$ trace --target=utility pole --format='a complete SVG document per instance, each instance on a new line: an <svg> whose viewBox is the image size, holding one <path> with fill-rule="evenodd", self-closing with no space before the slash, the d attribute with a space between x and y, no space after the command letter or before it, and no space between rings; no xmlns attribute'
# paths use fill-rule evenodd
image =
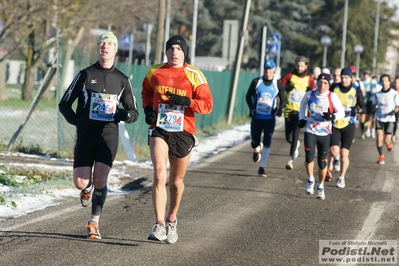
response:
<svg viewBox="0 0 399 266"><path fill-rule="evenodd" d="M235 59L233 76L232 77L232 86L230 92L230 99L227 124L230 125L232 121L234 109L235 100L237 88L239 76L240 71L241 67L242 56L244 47L244 43L247 37L248 33L247 28L249 13L250 12L251 0L247 0L244 12L242 24L242 31L239 45L237 48L236 59Z"/></svg>
<svg viewBox="0 0 399 266"><path fill-rule="evenodd" d="M161 63L162 57L163 46L164 34L165 17L166 7L166 0L159 0L159 10L158 19L157 32L156 49L155 62L156 64Z"/></svg>
<svg viewBox="0 0 399 266"><path fill-rule="evenodd" d="M171 0L167 0L166 16L165 23L164 41L163 46L164 46L169 38L170 33L170 20L171 4ZM163 58L163 62L166 62L167 60L165 50L162 54Z"/></svg>
<svg viewBox="0 0 399 266"><path fill-rule="evenodd" d="M379 27L380 11L380 7L381 1L379 0L377 0L377 4L376 19L375 24L374 43L373 55L372 70L372 74L374 75L378 74L376 72L376 60L378 44Z"/></svg>
<svg viewBox="0 0 399 266"><path fill-rule="evenodd" d="M345 0L344 16L343 29L342 43L341 54L341 62L340 67L341 69L344 68L345 62L346 44L347 25L348 9L348 0Z"/></svg>
<svg viewBox="0 0 399 266"><path fill-rule="evenodd" d="M195 63L195 59L196 41L197 21L198 11L198 0L194 0L194 6L193 17L192 36L191 40L190 59L190 64L194 65Z"/></svg>

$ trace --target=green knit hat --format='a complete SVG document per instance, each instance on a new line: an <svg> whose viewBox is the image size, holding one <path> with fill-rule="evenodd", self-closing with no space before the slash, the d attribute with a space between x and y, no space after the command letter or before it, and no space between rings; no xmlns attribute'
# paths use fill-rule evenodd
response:
<svg viewBox="0 0 399 266"><path fill-rule="evenodd" d="M97 41L97 45L101 42L105 40L109 40L114 44L115 48L115 53L117 52L118 48L118 41L117 37L112 33L114 32L106 32L102 34L101 34L98 39Z"/></svg>

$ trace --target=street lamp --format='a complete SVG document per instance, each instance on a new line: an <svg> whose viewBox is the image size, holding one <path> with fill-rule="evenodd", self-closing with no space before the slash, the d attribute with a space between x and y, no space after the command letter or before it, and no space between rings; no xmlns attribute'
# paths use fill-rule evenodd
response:
<svg viewBox="0 0 399 266"><path fill-rule="evenodd" d="M360 75L359 63L360 61L360 54L364 51L364 47L360 44L356 44L354 47L354 51L356 54L356 67L357 71L359 74Z"/></svg>
<svg viewBox="0 0 399 266"><path fill-rule="evenodd" d="M322 67L326 67L327 50L327 47L331 45L332 43L332 41L330 37L326 35L324 35L321 39L320 41L322 46L323 46L323 60Z"/></svg>

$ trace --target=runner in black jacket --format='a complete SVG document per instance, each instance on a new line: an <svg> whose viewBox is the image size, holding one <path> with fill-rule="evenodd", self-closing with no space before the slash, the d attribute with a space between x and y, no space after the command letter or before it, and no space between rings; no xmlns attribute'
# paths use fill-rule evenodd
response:
<svg viewBox="0 0 399 266"><path fill-rule="evenodd" d="M128 77L113 66L118 44L117 37L111 32L106 32L100 36L97 42L97 49L99 54L98 61L93 65L79 72L65 93L59 104L60 111L68 122L76 126L77 130L77 137L74 154L74 184L81 192L81 203L85 208L92 203L91 218L86 226L88 233L87 237L93 239L101 239L98 224L107 193L107 179L117 152L118 144L118 122L123 121L130 124L138 119L138 112L135 97ZM78 99L76 113L72 108L72 104ZM118 107L121 103L123 108Z"/></svg>

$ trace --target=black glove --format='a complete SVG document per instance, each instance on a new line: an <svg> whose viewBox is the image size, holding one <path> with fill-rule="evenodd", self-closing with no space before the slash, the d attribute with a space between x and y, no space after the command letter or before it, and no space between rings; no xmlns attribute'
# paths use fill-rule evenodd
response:
<svg viewBox="0 0 399 266"><path fill-rule="evenodd" d="M278 110L277 108L276 115L276 116L281 117L282 115L283 110L280 108Z"/></svg>
<svg viewBox="0 0 399 266"><path fill-rule="evenodd" d="M169 91L167 91L166 94L171 97L169 99L169 104L170 106L177 105L183 105L187 107L189 107L191 102L190 98L185 96L182 96L174 94Z"/></svg>
<svg viewBox="0 0 399 266"><path fill-rule="evenodd" d="M285 87L285 91L287 91L288 92L293 90L294 88L295 87L291 84L287 84Z"/></svg>
<svg viewBox="0 0 399 266"><path fill-rule="evenodd" d="M249 117L250 116L252 118L254 118L256 115L256 110L254 109L250 109Z"/></svg>
<svg viewBox="0 0 399 266"><path fill-rule="evenodd" d="M144 112L146 117L145 118L145 122L149 125L153 125L151 124L155 123L156 119L156 113L153 107L151 106L147 106L144 108Z"/></svg>
<svg viewBox="0 0 399 266"><path fill-rule="evenodd" d="M119 122L120 121L126 121L129 115L129 113L124 109L120 109L122 108L118 109L116 113L114 115L114 120Z"/></svg>
<svg viewBox="0 0 399 266"><path fill-rule="evenodd" d="M301 119L300 121L299 119L298 127L300 128L304 128L306 124L306 120L305 119Z"/></svg>
<svg viewBox="0 0 399 266"><path fill-rule="evenodd" d="M323 116L325 120L330 121L335 119L335 115L328 110L328 112L323 112Z"/></svg>
<svg viewBox="0 0 399 266"><path fill-rule="evenodd" d="M83 133L85 133L88 128L89 128L90 122L88 119L84 118L78 118L75 123L76 129L77 127L78 132Z"/></svg>

